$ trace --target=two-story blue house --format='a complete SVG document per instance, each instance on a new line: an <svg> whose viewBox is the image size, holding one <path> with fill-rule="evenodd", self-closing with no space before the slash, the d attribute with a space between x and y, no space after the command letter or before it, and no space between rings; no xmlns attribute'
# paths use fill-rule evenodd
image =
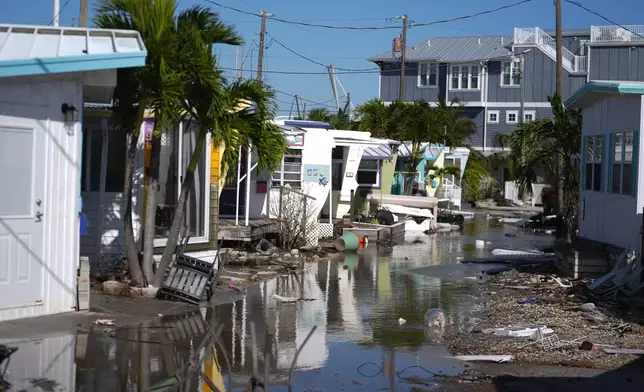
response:
<svg viewBox="0 0 644 392"><path fill-rule="evenodd" d="M515 28L513 36L450 37L426 39L406 49L404 101L425 100L435 103L440 96L450 101L456 98L465 102L465 115L475 120L478 131L471 139L471 146L484 151L494 151L493 139L496 133L513 131L519 122L523 102L524 122L549 116L551 112L547 97L556 91L556 46L553 31L544 31L537 27L527 28ZM591 26L590 29L564 31L563 49L563 99L567 98L590 80L644 81L644 39L638 33L644 35L644 26L605 27ZM400 58L390 51L367 59L380 66L379 99L389 103L399 98L400 80Z"/></svg>

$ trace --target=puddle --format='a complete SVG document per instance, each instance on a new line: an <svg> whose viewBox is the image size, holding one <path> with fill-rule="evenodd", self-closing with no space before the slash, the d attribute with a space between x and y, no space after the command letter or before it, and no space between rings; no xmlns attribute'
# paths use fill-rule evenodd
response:
<svg viewBox="0 0 644 392"><path fill-rule="evenodd" d="M241 391L247 389L254 367L263 380L264 348L270 339L271 350L268 359L273 380L286 380L298 348L303 344L312 328L317 327L296 359L292 391L410 391L419 386L426 388L436 387L438 380L431 375L455 375L465 370L464 364L450 358L446 350L424 324L423 315L428 308L444 309L447 330L468 331L476 325L483 307L478 294L479 286L458 277L478 274L481 266L467 267L457 262L459 257L477 255L482 252L469 246L482 237L498 246L534 247L552 244L552 238L518 233L516 238L503 237L507 227L493 226L483 217L467 223L463 234L444 233L433 236L408 234L404 245L381 251L371 248L361 254L346 254L344 260L305 264L306 275L283 277L251 287L244 298L233 304L201 309L179 317L163 317L137 327L96 329L87 335L65 336L12 344L21 348L11 359L6 377L15 391L144 391L178 373L185 375L184 391L213 390L196 375L202 371L219 391ZM410 274L409 269L431 267L433 276ZM223 328L216 342L206 340L207 331ZM291 303L284 302L273 295L306 299ZM257 359L253 360L253 326L257 344ZM270 391L288 391L287 386L271 385ZM191 357L198 366L187 370ZM401 317L407 321L402 325L398 322Z"/></svg>

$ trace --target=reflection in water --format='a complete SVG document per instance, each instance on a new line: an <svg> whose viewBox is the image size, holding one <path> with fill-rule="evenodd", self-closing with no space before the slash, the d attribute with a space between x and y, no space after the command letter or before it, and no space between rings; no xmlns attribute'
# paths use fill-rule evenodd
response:
<svg viewBox="0 0 644 392"><path fill-rule="evenodd" d="M314 390L323 391L363 391L385 390L408 391L414 386L404 379L411 376L428 377L428 373L456 374L464 370L461 363L451 359L443 346L435 344L443 331L433 331L423 319L428 308L442 308L445 314L447 330L468 331L476 325L482 308L480 285L407 273L410 268L438 265L458 264L458 258L481 253L469 245L481 237L497 246L535 247L543 245L551 239L520 234L514 240L504 237L504 227L491 227L484 219L468 223L464 235L448 233L422 237L420 241L384 250L372 247L355 254L347 253L342 260L305 264L306 273L299 276L284 276L249 288L244 298L235 303L197 311L179 316L166 316L137 327L93 332L87 335L60 337L24 343L12 359L7 379L18 389L33 390L33 380L50 380L63 390L96 391L141 391L162 382L179 382L172 376L183 373L188 390L211 391L210 387L193 371L189 373L190 358L219 391L245 390L253 373L262 379L264 363L269 363L273 383L286 378L297 351L313 327L317 327L298 357L292 391ZM206 339L207 332L223 328L217 343ZM301 298L297 303L286 303L274 298L278 296ZM286 391L286 387L275 385L271 390ZM257 355L253 355L253 341L256 341ZM397 322L400 317L407 321L403 326ZM266 356L263 347L271 347Z"/></svg>

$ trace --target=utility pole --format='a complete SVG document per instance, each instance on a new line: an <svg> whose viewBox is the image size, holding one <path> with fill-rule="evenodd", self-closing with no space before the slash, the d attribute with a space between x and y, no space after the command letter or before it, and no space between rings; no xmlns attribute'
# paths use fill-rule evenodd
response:
<svg viewBox="0 0 644 392"><path fill-rule="evenodd" d="M259 47L257 67L257 79L260 84L262 84L262 75L263 61L265 40L266 20L269 17L273 17L274 15L265 11L260 12L261 18L261 25L259 41Z"/></svg>
<svg viewBox="0 0 644 392"><path fill-rule="evenodd" d="M294 96L296 104L297 116L298 118L302 118L301 116L300 107L300 103L298 95L296 95Z"/></svg>
<svg viewBox="0 0 644 392"><path fill-rule="evenodd" d="M54 0L53 5L53 26L55 27L59 27L60 9L60 0Z"/></svg>
<svg viewBox="0 0 644 392"><path fill-rule="evenodd" d="M563 47L562 30L562 0L555 0L556 2L556 66L556 92L562 100L563 99L562 78L563 71L562 52Z"/></svg>
<svg viewBox="0 0 644 392"><path fill-rule="evenodd" d="M403 100L404 94L404 88L405 68L406 54L407 32L407 28L408 18L407 14L400 16L396 19L401 19L403 23L402 31L401 54L401 58L400 81L399 100Z"/></svg>
<svg viewBox="0 0 644 392"><path fill-rule="evenodd" d="M346 103L347 118L348 118L350 122L351 118L351 101L350 92L347 92L346 95L347 102Z"/></svg>
<svg viewBox="0 0 644 392"><path fill-rule="evenodd" d="M89 0L80 0L79 24L79 27L87 27L88 19L88 4Z"/></svg>
<svg viewBox="0 0 644 392"><path fill-rule="evenodd" d="M561 106L563 103L563 99L562 76L563 72L562 51L563 47L562 30L562 0L556 0L556 55L556 92L559 97ZM558 179L557 184L557 215L559 223L557 236L560 237L565 236L565 240L569 239L571 234L566 229L567 223L561 224L564 218L562 213L564 206L564 197L563 190L564 186L563 169L564 161L560 154L557 154L557 175Z"/></svg>

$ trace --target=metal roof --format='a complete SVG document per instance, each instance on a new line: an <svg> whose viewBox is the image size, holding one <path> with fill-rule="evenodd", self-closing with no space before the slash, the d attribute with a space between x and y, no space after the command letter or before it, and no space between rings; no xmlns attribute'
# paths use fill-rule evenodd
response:
<svg viewBox="0 0 644 392"><path fill-rule="evenodd" d="M424 40L411 47L408 47L406 51L406 57L409 62L424 60L434 60L444 62L453 62L480 61L492 58L498 58L508 56L511 52L510 48L513 38L512 36L481 36L479 37L446 37L432 38ZM392 51L388 51L367 59L373 62L383 62L400 61L393 56Z"/></svg>
<svg viewBox="0 0 644 392"><path fill-rule="evenodd" d="M103 110L110 111L113 109L113 105L108 103L95 103L85 102L84 105L84 109L97 110Z"/></svg>
<svg viewBox="0 0 644 392"><path fill-rule="evenodd" d="M143 66L147 55L146 49L138 31L62 27L13 25L0 24L0 77L4 77L88 71Z"/></svg>
<svg viewBox="0 0 644 392"><path fill-rule="evenodd" d="M389 160L393 159L393 156L391 147L385 144L379 144L381 145L366 147L362 155L362 159L367 160Z"/></svg>
<svg viewBox="0 0 644 392"><path fill-rule="evenodd" d="M430 143L425 142L421 144L421 150L423 150L424 156L427 159L431 160L435 160L440 154L443 151L444 147L442 144ZM404 158L405 157L409 157L411 154L412 142L404 142L399 146L398 153L398 157Z"/></svg>

